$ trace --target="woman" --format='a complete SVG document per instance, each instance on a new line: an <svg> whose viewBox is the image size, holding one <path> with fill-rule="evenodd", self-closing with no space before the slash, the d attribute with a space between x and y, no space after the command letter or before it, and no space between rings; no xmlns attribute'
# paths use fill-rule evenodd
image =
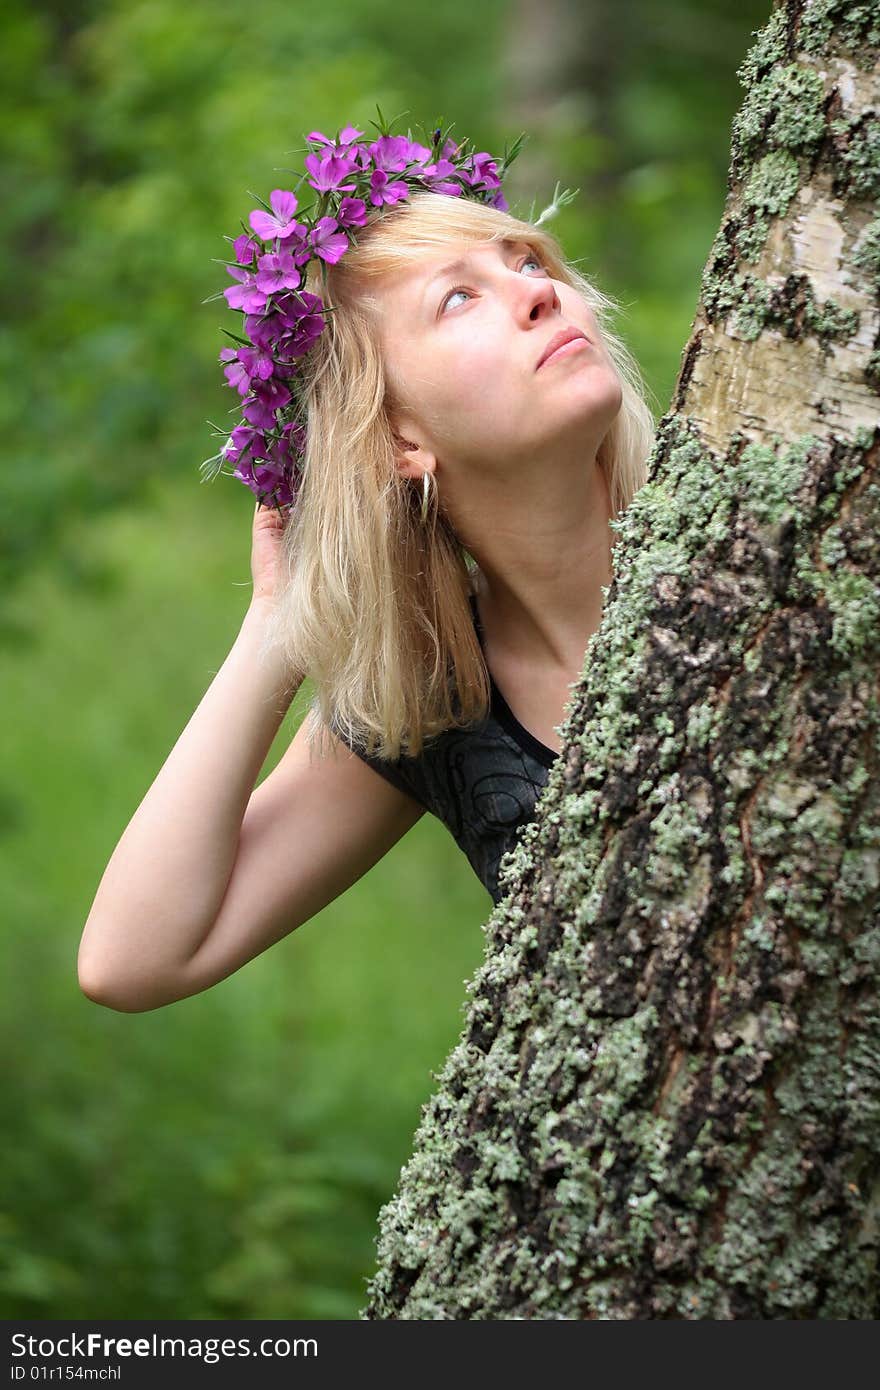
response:
<svg viewBox="0 0 880 1390"><path fill-rule="evenodd" d="M557 730L612 578L612 522L642 484L654 427L637 366L608 323L612 303L566 262L555 237L499 208L424 191L369 224L345 259L330 269L321 293L334 312L313 353L308 402L309 440L300 495L287 523L276 511L258 507L252 523L253 598L232 649L128 826L105 871L85 927L79 953L79 984L90 998L124 1012L155 1008L211 987L315 915L376 863L429 808L448 825L496 902L499 860L527 819L559 749ZM262 764L305 673L316 683L312 708L272 773L254 790Z"/></svg>

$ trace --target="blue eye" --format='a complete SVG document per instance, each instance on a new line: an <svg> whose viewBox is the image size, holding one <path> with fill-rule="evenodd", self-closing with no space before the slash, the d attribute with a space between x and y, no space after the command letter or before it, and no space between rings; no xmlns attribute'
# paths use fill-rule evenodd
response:
<svg viewBox="0 0 880 1390"><path fill-rule="evenodd" d="M444 298L440 306L440 313L444 312L450 300L457 294L470 294L470 291L463 287L456 287L448 292ZM547 270L540 258L536 254L532 253L523 259L518 269L522 270L525 265L532 262L543 270Z"/></svg>

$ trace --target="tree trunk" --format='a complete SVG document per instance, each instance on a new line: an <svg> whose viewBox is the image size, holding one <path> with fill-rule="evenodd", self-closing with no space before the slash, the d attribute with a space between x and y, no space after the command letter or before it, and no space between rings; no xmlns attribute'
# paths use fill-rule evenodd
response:
<svg viewBox="0 0 880 1390"><path fill-rule="evenodd" d="M618 525L614 581L562 729L564 744L534 817L501 868L505 900L493 911L462 1037L439 1074L396 1195L384 1208L366 1318L877 1318L880 1314L880 680L880 416L878 4L788 0L775 9L740 70L746 96L733 126L728 198L670 411L661 419L647 482Z"/></svg>

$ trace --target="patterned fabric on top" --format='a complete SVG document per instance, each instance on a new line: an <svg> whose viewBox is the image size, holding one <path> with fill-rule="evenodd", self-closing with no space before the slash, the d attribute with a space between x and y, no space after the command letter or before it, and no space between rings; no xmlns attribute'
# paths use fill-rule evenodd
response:
<svg viewBox="0 0 880 1390"><path fill-rule="evenodd" d="M501 859L514 842L521 827L532 819L537 799L559 754L541 743L518 723L490 674L491 710L485 721L468 729L448 729L429 742L419 756L385 760L354 749L360 758L446 825L495 903L499 903L498 872ZM481 647L484 640L474 595L470 595L472 612Z"/></svg>

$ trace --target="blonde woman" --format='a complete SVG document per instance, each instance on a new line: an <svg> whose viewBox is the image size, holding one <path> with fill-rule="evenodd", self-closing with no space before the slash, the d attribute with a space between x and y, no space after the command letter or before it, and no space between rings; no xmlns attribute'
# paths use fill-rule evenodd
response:
<svg viewBox="0 0 880 1390"><path fill-rule="evenodd" d="M550 232L497 207L425 190L389 209L360 231L356 245L314 285L332 310L308 363L308 440L299 495L288 516L258 505L252 525L252 599L233 647L127 827L106 868L83 932L78 961L80 986L90 999L122 1011L146 1011L206 990L307 921L359 879L429 810L447 825L495 901L499 860L528 820L560 748L557 730L612 578L613 520L642 485L655 427L638 368L609 322L615 305L568 262ZM287 710L306 673L317 692L306 717L270 776L254 785Z"/></svg>

